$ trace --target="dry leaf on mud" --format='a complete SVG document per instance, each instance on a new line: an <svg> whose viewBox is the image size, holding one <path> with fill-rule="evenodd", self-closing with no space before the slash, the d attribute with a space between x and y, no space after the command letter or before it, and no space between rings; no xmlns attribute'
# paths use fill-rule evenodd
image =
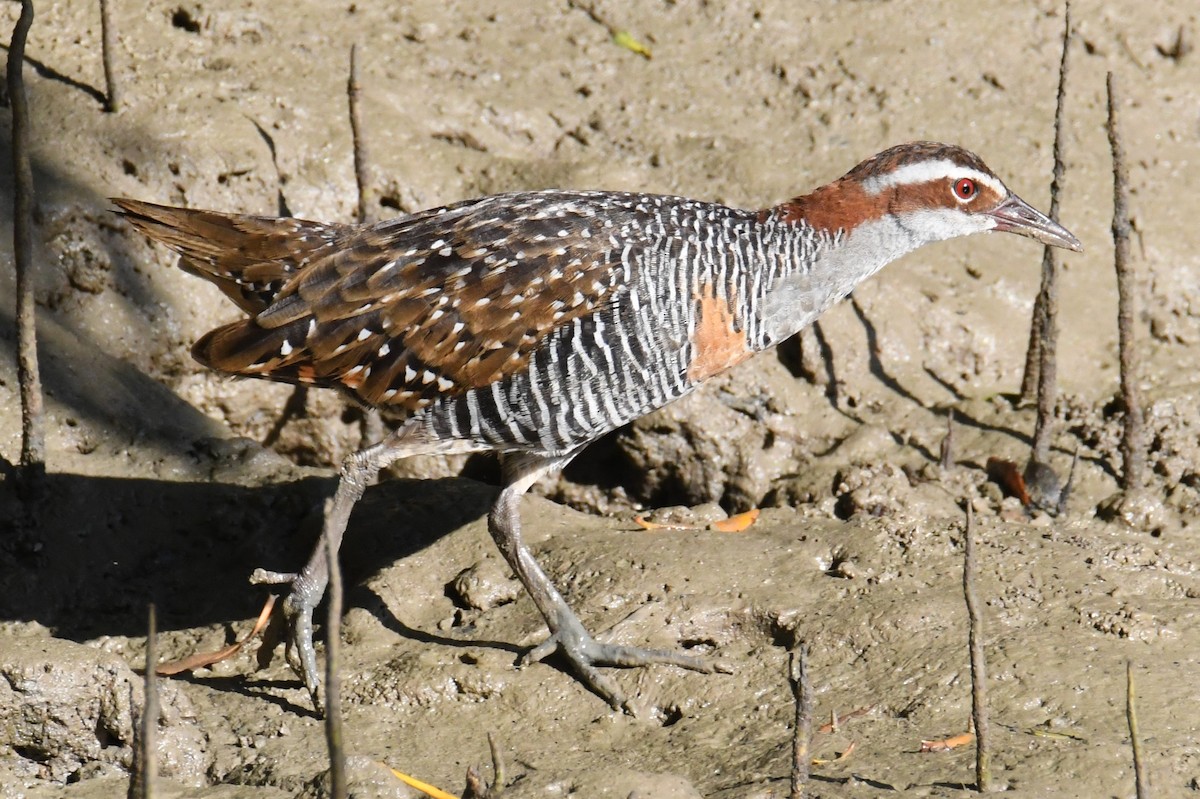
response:
<svg viewBox="0 0 1200 799"><path fill-rule="evenodd" d="M737 514L724 520L713 522L710 526L710 528L717 531L730 533L741 532L749 528L757 519L760 513L759 509L753 509L743 513Z"/></svg>
<svg viewBox="0 0 1200 799"><path fill-rule="evenodd" d="M966 732L948 738L937 740L921 740L920 753L949 751L968 744L975 740L974 733Z"/></svg>
<svg viewBox="0 0 1200 799"><path fill-rule="evenodd" d="M184 658L160 664L155 668L155 673L160 676L170 676L179 673L209 666L227 659L234 655L248 642L257 636L267 624L276 599L278 595L270 595L267 600L252 630L248 635L234 643L219 650L203 653L197 653Z"/></svg>
<svg viewBox="0 0 1200 799"><path fill-rule="evenodd" d="M852 741L843 752L833 759L829 759L813 758L811 762L813 766L821 766L835 764L845 761L854 751L857 743Z"/></svg>

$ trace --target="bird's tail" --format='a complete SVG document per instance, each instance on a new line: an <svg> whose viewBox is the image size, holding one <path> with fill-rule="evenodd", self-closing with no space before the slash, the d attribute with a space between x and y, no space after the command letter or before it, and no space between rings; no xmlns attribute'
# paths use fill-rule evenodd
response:
<svg viewBox="0 0 1200 799"><path fill-rule="evenodd" d="M113 198L112 202L121 209L121 215L146 236L165 245L182 256L182 268L213 283L248 314L255 315L268 307L287 280L335 243L345 231L345 227L292 218L271 218L164 206L130 199Z"/></svg>

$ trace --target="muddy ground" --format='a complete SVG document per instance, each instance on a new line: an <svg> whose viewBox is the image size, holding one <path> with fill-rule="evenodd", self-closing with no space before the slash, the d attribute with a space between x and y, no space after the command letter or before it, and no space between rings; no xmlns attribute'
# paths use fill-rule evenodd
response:
<svg viewBox="0 0 1200 799"><path fill-rule="evenodd" d="M818 717L870 709L813 740L814 756L845 759L816 767L811 796L962 795L974 776L970 748L922 755L920 742L962 733L970 710L966 615L961 589L963 504L976 509L996 779L1015 796L1133 796L1124 664L1132 662L1150 781L1160 797L1200 792L1200 471L1200 246L1197 165L1200 161L1200 13L1190 0L1130 4L1079 0L1067 111L1068 168L1060 217L1088 249L1063 258L1060 397L1052 465L1064 474L1077 450L1076 488L1064 516L1027 515L984 475L989 456L1025 461L1034 419L1015 405L1042 248L999 234L931 247L890 267L833 310L803 346L824 358L813 382L799 374L795 342L716 379L708 389L605 440L523 506L527 537L589 628L626 643L688 649L723 661L733 674L702 675L661 667L616 674L638 712L619 716L552 663L513 668L545 628L503 568L485 529L495 467L484 460L401 464L357 508L346 545L345 716L357 796L413 796L379 762L459 793L468 764L490 773L489 731L507 760L508 797L777 797L787 795L793 702L785 674L788 647L808 641ZM35 131L41 356L48 397L48 499L33 538L17 538L12 478L0 483L0 795L22 798L123 796L140 705L146 603L157 603L163 658L218 647L246 633L266 593L245 581L254 567L295 569L312 544L335 465L361 438L361 416L330 394L310 392L302 415L282 417L290 388L216 377L189 360L189 343L237 310L110 214L108 196L349 222L356 204L345 88L349 45L359 44L374 216L381 218L485 193L547 186L647 190L763 207L832 179L882 147L919 137L958 142L978 152L1020 195L1046 208L1062 11L1060 2L616 2L535 4L431 1L275 4L259 0L116 4L125 108L105 114L96 2L39 3L26 72ZM281 658L259 672L251 653L163 684L159 758L167 797L319 795L326 755L321 723ZM1106 520L1100 509L1118 492L1120 422L1104 88L1105 71L1118 73L1131 171L1152 513ZM636 512L685 505L702 519L762 506L762 518L746 532L644 531L631 522ZM20 442L10 303L0 308L0 454L16 462ZM955 466L942 471L937 460L949 410L956 411ZM614 44L599 17L649 46L652 60ZM11 220L11 166L0 164L0 214ZM12 296L11 268L0 269L0 296ZM0 25L10 30L18 7L4 4Z"/></svg>

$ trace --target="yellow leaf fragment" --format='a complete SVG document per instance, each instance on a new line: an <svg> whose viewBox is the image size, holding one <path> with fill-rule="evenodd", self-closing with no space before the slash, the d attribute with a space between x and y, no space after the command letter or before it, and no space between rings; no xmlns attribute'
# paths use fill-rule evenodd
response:
<svg viewBox="0 0 1200 799"><path fill-rule="evenodd" d="M614 43L628 50L649 60L653 57L650 50L626 31L618 31L613 31L612 38Z"/></svg>
<svg viewBox="0 0 1200 799"><path fill-rule="evenodd" d="M411 787L424 793L434 799L459 799L453 795L390 767L388 767L393 775Z"/></svg>

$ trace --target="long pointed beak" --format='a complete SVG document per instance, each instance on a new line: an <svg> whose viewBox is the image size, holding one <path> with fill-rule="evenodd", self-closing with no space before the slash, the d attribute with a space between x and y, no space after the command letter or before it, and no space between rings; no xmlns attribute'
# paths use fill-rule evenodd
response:
<svg viewBox="0 0 1200 799"><path fill-rule="evenodd" d="M996 221L995 230L1011 232L1033 238L1047 245L1059 247L1078 252L1083 251L1083 246L1077 238L1064 228L1014 194L1010 194L1006 200L989 213Z"/></svg>

